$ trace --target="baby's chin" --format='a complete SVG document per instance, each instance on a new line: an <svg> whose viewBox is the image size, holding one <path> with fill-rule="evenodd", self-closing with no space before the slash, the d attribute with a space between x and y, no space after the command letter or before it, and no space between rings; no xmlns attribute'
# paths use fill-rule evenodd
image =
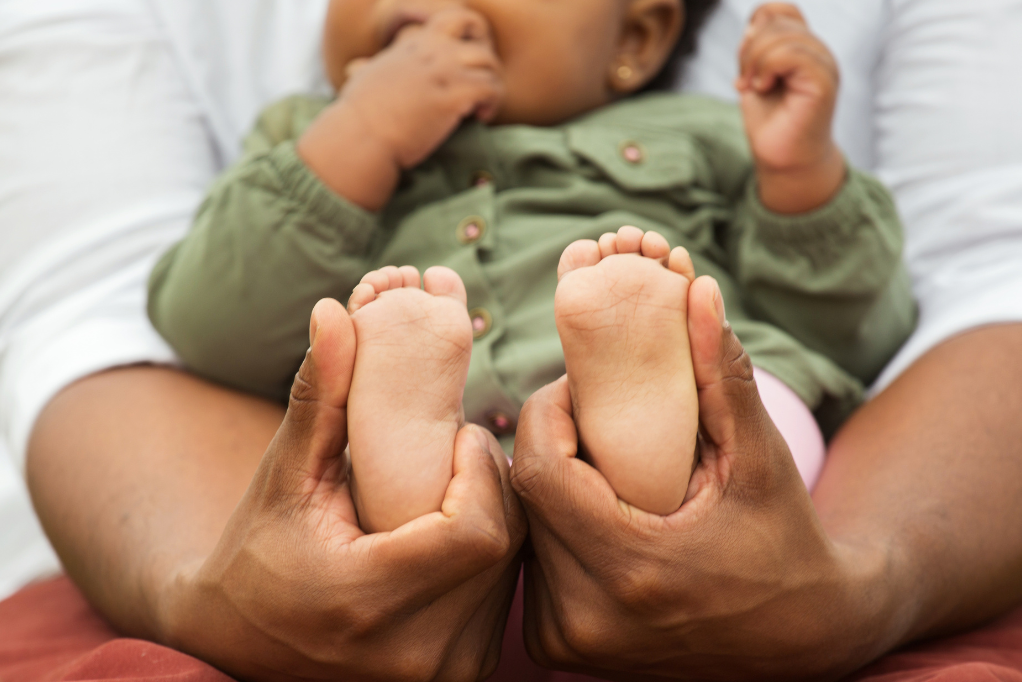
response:
<svg viewBox="0 0 1022 682"><path fill-rule="evenodd" d="M544 102L518 102L512 99L504 101L489 125L525 125L541 127L549 127L559 125L590 112L606 103L604 102L587 105L575 104L552 98Z"/></svg>

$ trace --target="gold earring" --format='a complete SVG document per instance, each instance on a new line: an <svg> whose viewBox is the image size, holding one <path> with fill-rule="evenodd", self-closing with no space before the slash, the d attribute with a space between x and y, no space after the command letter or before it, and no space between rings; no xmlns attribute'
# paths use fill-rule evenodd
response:
<svg viewBox="0 0 1022 682"><path fill-rule="evenodd" d="M622 65L617 68L616 73L619 79L623 81L627 81L631 79L633 75L633 71L632 68L626 65Z"/></svg>

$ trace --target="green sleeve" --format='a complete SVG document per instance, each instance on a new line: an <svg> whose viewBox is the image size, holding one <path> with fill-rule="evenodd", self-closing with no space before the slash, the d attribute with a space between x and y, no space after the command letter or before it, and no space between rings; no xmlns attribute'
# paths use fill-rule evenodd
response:
<svg viewBox="0 0 1022 682"><path fill-rule="evenodd" d="M344 303L367 269L367 250L379 226L376 217L333 193L299 160L293 141L278 141L261 125L246 145L250 154L217 181L199 211L189 234L160 259L150 278L148 310L151 321L191 370L213 380L276 399L285 398L307 347L310 312L319 299L332 296Z"/></svg>
<svg viewBox="0 0 1022 682"><path fill-rule="evenodd" d="M760 202L754 178L750 180L739 203L728 241L729 259L747 309L754 316L779 326L808 348L821 353L868 386L911 333L916 323L916 309L907 273L901 260L903 233L891 195L876 179L850 168L847 180L836 198L819 210L799 216L784 216L770 212Z"/></svg>

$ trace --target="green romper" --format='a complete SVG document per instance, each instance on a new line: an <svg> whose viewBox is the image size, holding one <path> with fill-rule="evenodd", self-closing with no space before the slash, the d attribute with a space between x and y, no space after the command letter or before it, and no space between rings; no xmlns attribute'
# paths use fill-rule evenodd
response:
<svg viewBox="0 0 1022 682"><path fill-rule="evenodd" d="M799 395L829 432L863 399L864 389L914 329L916 311L900 256L903 238L893 200L879 181L852 169L841 192L822 209L800 216L779 216L762 207L739 111L733 106L694 96L654 94L627 99L556 127L464 125L422 165L406 173L390 203L376 215L331 192L296 156L295 141L329 101L305 97L290 98L266 109L246 143L244 158L217 180L199 211L191 232L159 261L151 277L148 309L152 322L191 370L210 379L283 401L308 346L308 319L315 302L327 296L344 302L364 274L383 265L449 266L463 278L476 332L464 401L467 420L510 433L522 404L534 391L564 374L564 360L553 316L558 259L567 245L630 225L654 231L691 252L697 275L712 275L720 284L730 321L755 365L777 376Z"/></svg>

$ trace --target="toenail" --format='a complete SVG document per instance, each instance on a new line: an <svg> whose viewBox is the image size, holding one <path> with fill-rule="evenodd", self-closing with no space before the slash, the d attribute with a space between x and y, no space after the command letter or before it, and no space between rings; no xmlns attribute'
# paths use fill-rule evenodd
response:
<svg viewBox="0 0 1022 682"><path fill-rule="evenodd" d="M483 170L477 170L472 176L471 185L475 187L483 187L494 182L494 177L490 172Z"/></svg>
<svg viewBox="0 0 1022 682"><path fill-rule="evenodd" d="M642 146L638 142L627 140L621 143L620 152L623 158L628 162L632 164L639 164L643 162L645 158L645 152Z"/></svg>
<svg viewBox="0 0 1022 682"><path fill-rule="evenodd" d="M486 335L492 328L492 316L485 308L476 308L469 312L472 326L474 339L479 339Z"/></svg>
<svg viewBox="0 0 1022 682"><path fill-rule="evenodd" d="M470 216L462 220L459 224L456 231L458 241L463 244L470 244L479 240L485 232L486 226L485 220L479 216Z"/></svg>
<svg viewBox="0 0 1022 682"><path fill-rule="evenodd" d="M503 435L514 432L515 428L514 422L508 415L502 412L493 412L487 415L487 420L494 434L499 435Z"/></svg>

